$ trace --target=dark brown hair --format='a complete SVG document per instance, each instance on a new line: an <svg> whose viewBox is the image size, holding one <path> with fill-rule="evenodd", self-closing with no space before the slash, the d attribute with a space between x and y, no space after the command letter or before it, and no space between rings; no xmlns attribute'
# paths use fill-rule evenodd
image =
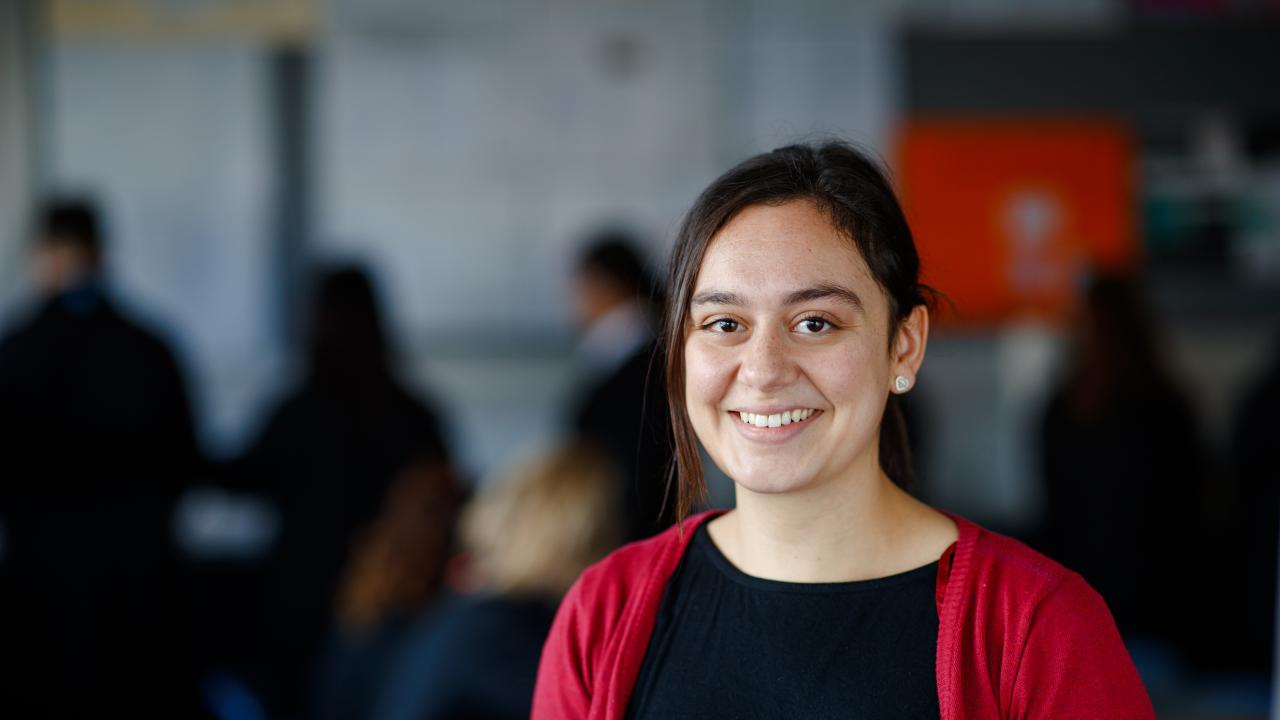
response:
<svg viewBox="0 0 1280 720"><path fill-rule="evenodd" d="M384 500L380 513L355 544L338 591L336 612L340 626L349 631L359 632L378 628L381 622L392 616L411 616L421 611L442 587L462 494L455 474L448 464L439 460L419 460L409 465L398 475Z"/></svg>
<svg viewBox="0 0 1280 720"><path fill-rule="evenodd" d="M933 291L919 283L919 259L907 221L884 171L863 153L843 142L829 142L819 145L792 145L752 157L720 176L703 191L683 221L671 258L667 283L669 304L663 327L668 400L675 446L674 461L668 481L678 482L677 517L683 520L705 496L706 489L695 435L685 405L685 341L692 293L706 251L714 235L742 210L755 205L777 205L796 200L810 200L828 214L834 227L853 243L888 299L890 349L900 323L919 305L932 305ZM881 424L879 451L880 464L888 476L900 485L909 486L913 476L905 427L896 395L890 395Z"/></svg>

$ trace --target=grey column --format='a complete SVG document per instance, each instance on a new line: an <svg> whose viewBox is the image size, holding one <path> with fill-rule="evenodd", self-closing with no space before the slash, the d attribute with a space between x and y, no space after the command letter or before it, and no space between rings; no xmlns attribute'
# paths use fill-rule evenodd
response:
<svg viewBox="0 0 1280 720"><path fill-rule="evenodd" d="M26 288L26 228L37 184L38 168L36 66L40 43L35 0L0 0L0 318L6 318Z"/></svg>

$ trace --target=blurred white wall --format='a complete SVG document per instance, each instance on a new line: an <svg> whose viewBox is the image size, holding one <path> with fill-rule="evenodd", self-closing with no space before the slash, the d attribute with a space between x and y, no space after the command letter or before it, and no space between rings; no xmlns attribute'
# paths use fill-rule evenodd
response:
<svg viewBox="0 0 1280 720"><path fill-rule="evenodd" d="M267 90L261 49L249 44L213 43L194 45L155 43L59 42L49 48L47 73L49 114L42 126L48 143L48 187L61 192L88 193L101 204L106 221L108 277L122 300L171 341L185 366L204 437L215 449L240 436L278 359L272 331L274 297L267 283L271 246L267 231L273 191L268 134Z"/></svg>

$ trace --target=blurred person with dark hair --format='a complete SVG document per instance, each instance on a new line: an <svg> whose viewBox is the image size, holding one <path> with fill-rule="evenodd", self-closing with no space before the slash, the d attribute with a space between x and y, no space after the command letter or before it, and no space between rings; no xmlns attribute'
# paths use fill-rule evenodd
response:
<svg viewBox="0 0 1280 720"><path fill-rule="evenodd" d="M1264 674L1270 679L1274 668L1278 548L1280 541L1280 460L1277 456L1275 442L1280 422L1280 342L1276 342L1269 366L1245 394L1236 416L1233 437L1235 492L1232 525L1226 532L1231 552L1225 554L1231 575L1236 626L1226 649L1233 665L1242 670Z"/></svg>
<svg viewBox="0 0 1280 720"><path fill-rule="evenodd" d="M100 715L121 712L138 715L185 714L194 707L195 687L184 629L177 560L170 537L172 507L197 470L198 453L187 395L177 363L164 342L120 312L103 278L104 243L95 206L83 200L53 200L42 209L34 235L34 282L42 300L36 313L0 340L0 514L7 529L11 583L0 651L5 664L0 714L23 717Z"/></svg>
<svg viewBox="0 0 1280 720"><path fill-rule="evenodd" d="M574 280L575 316L582 333L577 356L586 378L572 411L573 432L594 439L614 460L621 472L623 510L626 518L626 540L651 536L669 525L673 517L666 490L672 450L661 359L657 357L653 331L655 316L661 313L661 299L631 236L620 231L610 231L595 236L580 255Z"/></svg>
<svg viewBox="0 0 1280 720"><path fill-rule="evenodd" d="M390 663L412 620L432 607L443 585L462 493L451 469L443 461L416 463L400 474L385 498L380 514L355 547L337 594L334 628L315 687L313 712L309 716L321 720L367 717L390 668Z"/></svg>
<svg viewBox="0 0 1280 720"><path fill-rule="evenodd" d="M1203 533L1195 512L1202 499L1204 460L1193 412L1164 363L1155 325L1132 279L1101 275L1088 288L1075 325L1072 353L1065 379L1052 396L1042 426L1042 456L1046 495L1043 537L1044 551L1079 573L1105 597L1125 638L1186 649L1189 601L1195 591L1178 579L1205 551L1189 541Z"/></svg>
<svg viewBox="0 0 1280 720"><path fill-rule="evenodd" d="M255 671L272 717L294 718L302 713L323 641L330 624L338 579L353 542L375 517L395 476L415 462L446 461L446 450L437 413L403 387L392 370L392 354L371 280L363 268L339 266L317 274L307 332L307 365L301 386L279 404L235 470L244 489L263 494L279 508L281 533L269 560L262 637L266 652L254 656L264 665Z"/></svg>
<svg viewBox="0 0 1280 720"><path fill-rule="evenodd" d="M522 720L529 717L539 657L559 601L580 573L620 543L622 530L616 499L619 481L612 461L590 442L570 441L486 484L464 511L460 525L463 567L454 581L463 591L448 598L441 607L422 616L403 643L373 716L378 720Z"/></svg>

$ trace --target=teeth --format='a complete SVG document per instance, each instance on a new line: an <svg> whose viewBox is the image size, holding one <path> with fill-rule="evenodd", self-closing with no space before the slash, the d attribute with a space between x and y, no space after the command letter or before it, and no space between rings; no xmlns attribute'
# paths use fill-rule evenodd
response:
<svg viewBox="0 0 1280 720"><path fill-rule="evenodd" d="M743 411L739 413L742 422L761 428L775 428L806 420L816 411L812 409L795 409L776 414L759 414Z"/></svg>

